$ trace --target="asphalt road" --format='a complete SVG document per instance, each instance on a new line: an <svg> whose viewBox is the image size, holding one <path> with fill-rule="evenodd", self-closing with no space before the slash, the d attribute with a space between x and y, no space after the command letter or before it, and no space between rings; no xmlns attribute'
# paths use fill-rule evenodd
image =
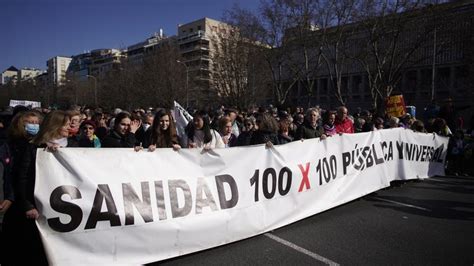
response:
<svg viewBox="0 0 474 266"><path fill-rule="evenodd" d="M362 198L279 229L269 233L216 248L156 263L150 265L328 265L474 265L474 177L456 177L437 177L417 182L408 182L401 186L379 191Z"/></svg>

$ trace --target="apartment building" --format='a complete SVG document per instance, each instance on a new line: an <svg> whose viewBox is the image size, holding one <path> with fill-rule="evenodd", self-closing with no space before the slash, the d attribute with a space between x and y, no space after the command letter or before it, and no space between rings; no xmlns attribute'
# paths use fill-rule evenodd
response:
<svg viewBox="0 0 474 266"><path fill-rule="evenodd" d="M164 35L161 28L160 31L155 33L144 41L128 46L125 52L127 56L127 62L136 65L140 65L144 63L144 59L148 56L152 54L157 51L163 47L168 46L166 45L176 46L176 36L171 36L169 37Z"/></svg>
<svg viewBox="0 0 474 266"><path fill-rule="evenodd" d="M18 71L18 79L22 81L33 80L33 83L36 77L44 73L44 71L38 69L30 68L23 68Z"/></svg>
<svg viewBox="0 0 474 266"><path fill-rule="evenodd" d="M89 74L93 76L99 77L103 76L108 72L113 69L119 68L120 64L121 64L122 60L126 58L126 53L118 49L97 49L91 51L91 60L89 70Z"/></svg>
<svg viewBox="0 0 474 266"><path fill-rule="evenodd" d="M51 86L60 86L65 84L67 79L66 78L66 73L69 66L72 60L72 58L63 56L57 56L52 58L47 61L48 73L48 85Z"/></svg>
<svg viewBox="0 0 474 266"><path fill-rule="evenodd" d="M44 71L38 69L30 68L23 68L18 70L18 69L13 66L12 66L8 68L8 69L1 73L1 75L0 84L3 85L9 83L10 81L14 83L18 82L19 81L27 81L29 80L35 83L35 78L40 75L44 73Z"/></svg>
<svg viewBox="0 0 474 266"><path fill-rule="evenodd" d="M84 53L72 56L72 58L71 62L67 71L67 75L69 80L82 80L87 79L87 75L91 74L90 73L90 67L92 63L92 56L91 52L84 52Z"/></svg>
<svg viewBox="0 0 474 266"><path fill-rule="evenodd" d="M178 25L178 30L177 41L179 46L179 50L181 55L190 79L189 88L189 97L191 105L198 106L204 106L214 101L218 97L217 92L213 89L212 60L213 53L216 53L216 42L232 29L229 24L208 18L204 18L182 25ZM196 96L201 94L201 98ZM199 90L199 94L195 93Z"/></svg>
<svg viewBox="0 0 474 266"><path fill-rule="evenodd" d="M10 82L16 82L16 81L18 77L18 69L13 66L10 66L10 67L1 73L0 80L0 85L8 84Z"/></svg>

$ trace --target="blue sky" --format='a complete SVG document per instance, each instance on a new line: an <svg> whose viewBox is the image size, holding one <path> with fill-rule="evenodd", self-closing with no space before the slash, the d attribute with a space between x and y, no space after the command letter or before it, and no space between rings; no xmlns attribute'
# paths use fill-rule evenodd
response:
<svg viewBox="0 0 474 266"><path fill-rule="evenodd" d="M144 40L162 27L166 35L175 35L177 31L177 25L182 24L205 17L221 20L225 9L229 9L235 4L236 0L92 0L0 0L0 23L2 27L0 42L0 73L12 65L18 68L27 67L46 69L46 61L50 58L58 55L69 56L82 53L83 51L101 48L122 48ZM256 10L258 6L259 0L240 0L236 2L241 7Z"/></svg>

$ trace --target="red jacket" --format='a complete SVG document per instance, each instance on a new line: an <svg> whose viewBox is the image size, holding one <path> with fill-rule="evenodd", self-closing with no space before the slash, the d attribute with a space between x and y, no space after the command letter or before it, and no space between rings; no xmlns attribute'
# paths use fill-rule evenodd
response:
<svg viewBox="0 0 474 266"><path fill-rule="evenodd" d="M353 123L350 119L346 118L345 120L341 121L340 120L336 118L335 124L336 132L339 133L353 133L355 132Z"/></svg>

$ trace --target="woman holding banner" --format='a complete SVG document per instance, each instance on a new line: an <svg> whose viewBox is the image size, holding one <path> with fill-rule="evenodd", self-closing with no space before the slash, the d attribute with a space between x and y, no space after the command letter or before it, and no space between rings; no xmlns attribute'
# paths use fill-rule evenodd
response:
<svg viewBox="0 0 474 266"><path fill-rule="evenodd" d="M16 176L13 184L15 195L15 200L5 216L3 228L5 233L7 250L7 256L6 265L48 265L45 253L35 221L40 215L36 207L34 197L36 152L37 148L45 148L50 151L55 152L58 148L68 146L68 139L70 128L70 117L66 112L60 111L54 111L47 115L41 126L39 131L35 138L28 144L22 156L17 161L19 165L18 175ZM20 251L22 255L14 257L11 255Z"/></svg>
<svg viewBox="0 0 474 266"><path fill-rule="evenodd" d="M222 148L226 147L219 133L216 131L210 128L210 122L209 117L204 111L199 111L194 114L192 124L189 129L187 136L188 136L188 148L202 148L207 149Z"/></svg>
<svg viewBox="0 0 474 266"><path fill-rule="evenodd" d="M161 110L155 114L151 128L145 135L144 141L142 146L135 147L136 152L144 148L148 148L148 151L152 152L157 148L173 148L174 150L178 150L182 147L177 143L179 143L175 124L172 116L170 112L165 110Z"/></svg>

